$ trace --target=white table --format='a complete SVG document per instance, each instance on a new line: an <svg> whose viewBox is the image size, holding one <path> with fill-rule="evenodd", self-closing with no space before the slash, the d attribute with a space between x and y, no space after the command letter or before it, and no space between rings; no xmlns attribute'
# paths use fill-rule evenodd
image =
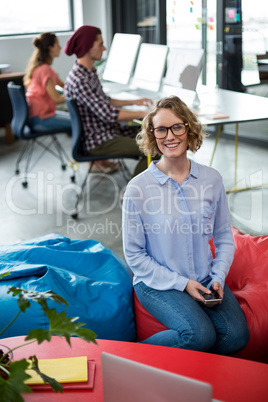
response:
<svg viewBox="0 0 268 402"><path fill-rule="evenodd" d="M267 65L268 63L268 59L260 59L257 61L258 63L259 64Z"/></svg>
<svg viewBox="0 0 268 402"><path fill-rule="evenodd" d="M200 102L200 108L198 117L202 124L207 125L215 125L217 132L214 149L211 157L210 166L212 164L219 138L224 124L236 123L235 148L235 158L234 181L234 185L232 190L227 190L228 193L258 188L267 186L266 185L254 186L241 188L237 188L237 171L238 149L239 123L256 121L268 119L268 98L232 91L221 89L209 90L203 86L199 94ZM210 116L210 112L215 115L218 112L223 113L229 117L216 119Z"/></svg>
<svg viewBox="0 0 268 402"><path fill-rule="evenodd" d="M201 123L207 126L215 126L217 132L214 149L211 157L210 166L212 164L219 138L224 124L236 124L235 147L235 158L234 181L234 185L232 190L227 190L227 192L234 192L256 188L267 186L265 185L241 188L237 188L237 169L238 147L239 123L256 121L261 120L268 120L268 98L222 89L215 89L205 86L201 86L198 90L198 96L200 100L200 104L196 112ZM190 108L194 110L193 106L193 102L195 98L195 92L176 87L164 85L161 92L153 94L153 100L159 99L165 96L176 95L180 97ZM130 95L149 96L148 91L144 92L141 90L131 90ZM120 86L114 84L114 96L118 97L120 94ZM110 96L113 97L112 83L109 83L110 87ZM125 95L128 89L124 87L122 91Z"/></svg>

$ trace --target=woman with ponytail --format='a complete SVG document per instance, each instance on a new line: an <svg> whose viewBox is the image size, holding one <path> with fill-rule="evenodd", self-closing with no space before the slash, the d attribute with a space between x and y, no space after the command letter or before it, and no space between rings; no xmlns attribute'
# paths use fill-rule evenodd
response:
<svg viewBox="0 0 268 402"><path fill-rule="evenodd" d="M54 33L46 32L35 38L33 42L35 49L29 61L24 80L24 84L27 89L26 96L29 109L29 124L33 130L49 130L53 129L66 131L71 129L70 117L68 112L60 111L56 110L56 106L65 102L65 97L56 90L56 85L64 88L64 82L58 76L51 66L55 57L59 57L61 48L58 39Z"/></svg>

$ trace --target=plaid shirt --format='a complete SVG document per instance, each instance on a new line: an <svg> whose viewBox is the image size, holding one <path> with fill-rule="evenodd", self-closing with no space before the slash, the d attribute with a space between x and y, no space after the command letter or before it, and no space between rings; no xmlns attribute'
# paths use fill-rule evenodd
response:
<svg viewBox="0 0 268 402"><path fill-rule="evenodd" d="M89 153L93 148L118 136L133 136L132 131L127 127L122 127L117 121L117 117L120 109L111 105L110 99L103 91L95 69L92 71L87 69L86 67L75 62L73 68L69 73L65 82L65 96L75 100L80 113L84 131L84 135L82 139L82 148L85 153Z"/></svg>

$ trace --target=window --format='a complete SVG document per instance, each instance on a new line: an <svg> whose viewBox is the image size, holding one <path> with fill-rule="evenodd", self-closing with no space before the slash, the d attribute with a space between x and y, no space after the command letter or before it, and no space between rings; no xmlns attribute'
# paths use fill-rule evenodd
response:
<svg viewBox="0 0 268 402"><path fill-rule="evenodd" d="M0 20L0 36L28 34L45 32L50 31L55 32L68 31L73 29L73 17L72 0L47 0L43 1L37 0L5 0L5 6L1 7Z"/></svg>

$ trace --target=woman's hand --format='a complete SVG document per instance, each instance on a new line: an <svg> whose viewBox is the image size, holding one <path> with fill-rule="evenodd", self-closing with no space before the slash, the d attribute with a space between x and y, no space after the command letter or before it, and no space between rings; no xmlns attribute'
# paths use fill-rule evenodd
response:
<svg viewBox="0 0 268 402"><path fill-rule="evenodd" d="M221 286L218 282L214 282L212 285L212 287L219 295L222 299L224 294L223 290ZM206 302L206 307L212 307L216 305L221 303L223 301L221 300L222 301L218 301L207 303Z"/></svg>
<svg viewBox="0 0 268 402"><path fill-rule="evenodd" d="M185 289L186 291L194 300L204 303L204 299L199 291L201 291L207 294L210 294L211 292L210 290L200 284L199 282L189 279Z"/></svg>
<svg viewBox="0 0 268 402"><path fill-rule="evenodd" d="M134 99L133 104L141 106L145 106L150 107L153 105L153 101L151 99L147 98L141 98L136 100L135 101Z"/></svg>
<svg viewBox="0 0 268 402"><path fill-rule="evenodd" d="M223 299L224 295L224 292L221 285L217 282L215 282L212 284L212 288L219 294L222 299Z"/></svg>

